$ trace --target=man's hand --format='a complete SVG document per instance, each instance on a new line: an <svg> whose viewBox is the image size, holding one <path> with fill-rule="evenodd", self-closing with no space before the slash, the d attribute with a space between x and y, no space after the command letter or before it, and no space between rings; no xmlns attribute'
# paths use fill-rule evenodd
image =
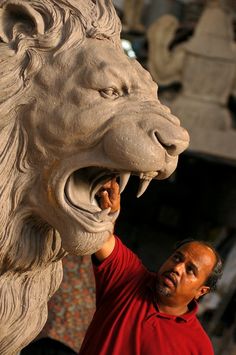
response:
<svg viewBox="0 0 236 355"><path fill-rule="evenodd" d="M100 198L99 203L100 207L103 209L111 208L111 212L117 212L120 208L120 195L119 184L117 183L115 178L113 178L113 179L104 184L99 191L97 195ZM115 246L115 239L114 235L111 235L107 241L103 244L102 248L95 253L97 259L101 262L109 256L112 252Z"/></svg>
<svg viewBox="0 0 236 355"><path fill-rule="evenodd" d="M100 199L99 203L101 208L104 209L111 208L111 212L115 212L119 210L120 208L120 197L119 184L117 183L115 178L113 178L113 179L104 184L100 190L99 191L97 195Z"/></svg>

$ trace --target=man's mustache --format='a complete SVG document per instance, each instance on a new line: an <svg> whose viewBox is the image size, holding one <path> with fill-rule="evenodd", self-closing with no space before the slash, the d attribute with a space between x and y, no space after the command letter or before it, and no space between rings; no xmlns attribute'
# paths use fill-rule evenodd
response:
<svg viewBox="0 0 236 355"><path fill-rule="evenodd" d="M176 288L178 284L178 280L176 275L175 272L171 271L173 270L170 270L166 271L161 275L167 278L173 283Z"/></svg>

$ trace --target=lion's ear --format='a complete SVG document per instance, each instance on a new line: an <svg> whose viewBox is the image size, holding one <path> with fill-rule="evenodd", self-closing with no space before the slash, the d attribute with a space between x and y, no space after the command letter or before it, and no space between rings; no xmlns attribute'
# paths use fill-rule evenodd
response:
<svg viewBox="0 0 236 355"><path fill-rule="evenodd" d="M0 10L0 37L4 42L8 43L14 40L15 36L19 34L26 36L31 36L39 34L43 34L45 29L44 24L43 18L39 12L34 9L27 3L23 1L17 0L8 0L3 6Z"/></svg>

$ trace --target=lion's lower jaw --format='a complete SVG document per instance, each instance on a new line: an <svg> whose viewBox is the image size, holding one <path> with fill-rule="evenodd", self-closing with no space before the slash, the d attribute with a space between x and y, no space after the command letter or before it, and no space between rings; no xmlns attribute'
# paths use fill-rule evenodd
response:
<svg viewBox="0 0 236 355"><path fill-rule="evenodd" d="M111 224L110 228L107 229L101 232L94 233L85 231L79 233L79 239L78 236L72 239L74 240L70 242L70 240L66 234L64 235L61 234L62 240L62 245L63 249L67 252L71 254L78 255L90 255L94 253L99 250L113 232L114 228L113 224Z"/></svg>
<svg viewBox="0 0 236 355"><path fill-rule="evenodd" d="M99 250L111 234L113 234L115 222L119 215L119 211L114 212L110 212L110 209L104 210L93 213L90 211L86 212L78 208L78 210L72 210L73 213L67 214L67 222L63 215L56 215L56 210L52 217L57 217L57 219L48 221L52 225L56 225L57 230L59 231L62 249L71 254L78 255L90 255Z"/></svg>
<svg viewBox="0 0 236 355"><path fill-rule="evenodd" d="M1 292L0 307L0 355L15 355L38 335L43 327L47 319L47 304L48 300L59 287L62 279L62 266L60 261L53 263L44 270L20 274L12 273L5 274L0 279L0 288Z"/></svg>

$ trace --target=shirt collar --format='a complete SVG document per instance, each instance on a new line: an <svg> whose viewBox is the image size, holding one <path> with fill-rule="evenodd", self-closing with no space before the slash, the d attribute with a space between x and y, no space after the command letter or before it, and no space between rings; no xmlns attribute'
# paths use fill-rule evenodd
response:
<svg viewBox="0 0 236 355"><path fill-rule="evenodd" d="M196 316L198 309L198 304L196 300L194 299L189 303L188 308L188 312L182 315L176 316L168 314L163 313L158 310L158 304L155 298L155 282L156 274L152 273L152 277L150 281L147 286L148 288L151 292L151 300L155 309L155 312L152 312L152 315L156 314L155 315L160 318L163 318L175 320L177 322L188 322Z"/></svg>
<svg viewBox="0 0 236 355"><path fill-rule="evenodd" d="M175 316L175 315L166 314L158 311L158 305L156 305L157 309L156 317L163 318L175 320L177 322L188 322L196 316L198 309L198 305L196 300L192 300L188 306L188 312L182 315Z"/></svg>

